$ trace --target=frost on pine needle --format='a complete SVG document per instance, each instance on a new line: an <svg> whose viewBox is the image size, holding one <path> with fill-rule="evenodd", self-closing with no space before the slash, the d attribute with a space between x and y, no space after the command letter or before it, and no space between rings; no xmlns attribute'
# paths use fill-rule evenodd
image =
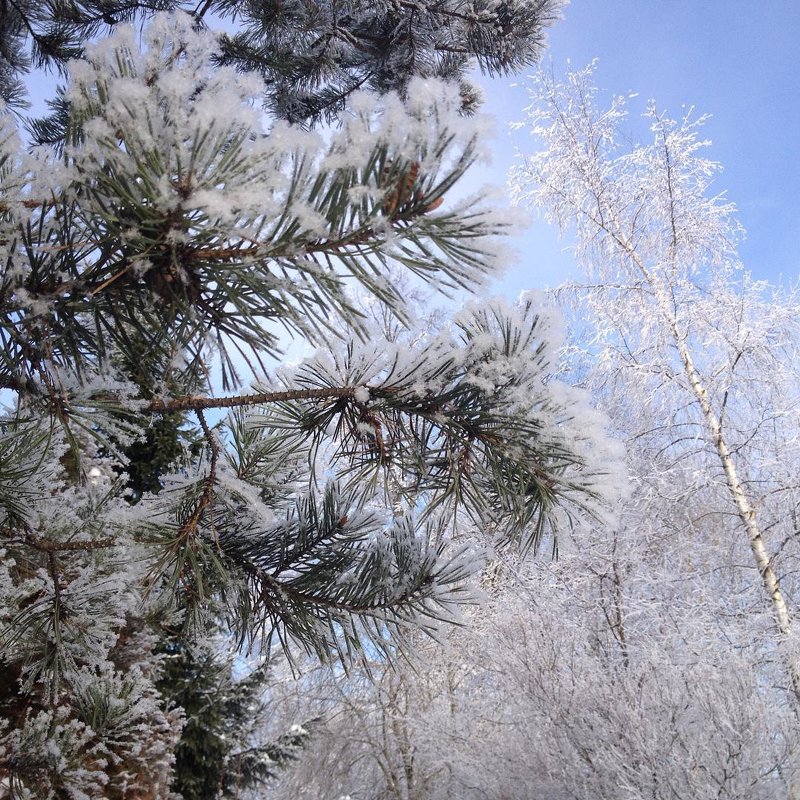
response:
<svg viewBox="0 0 800 800"><path fill-rule="evenodd" d="M321 340L339 318L358 326L350 307L348 286L354 283L393 308L398 318L409 319L412 311L382 273L394 264L445 290L480 286L502 257L496 236L511 230L510 220L489 210L480 199L452 203L449 191L480 152L483 123L459 114L459 91L434 79L412 81L404 101L396 95L355 94L340 126L325 141L317 135L263 117L256 106L260 83L251 75L209 65L213 35L193 30L184 20L160 16L145 29L140 50L134 30L121 25L113 37L87 48L87 60L73 63L66 95L72 114L64 162L39 151L26 182L39 193L23 208L36 234L28 246L42 255L41 276L32 282L16 258L6 265L21 314L27 318L57 315L77 321L97 344L106 336L87 322L101 311L120 325L142 327L141 316L154 315L188 347L218 349L226 386L237 380L231 352L245 348L248 364L258 364L260 351L275 352L279 341L270 324L277 318L291 331ZM83 360L77 342L69 354L74 362ZM112 333L115 345L130 349L131 343Z"/></svg>
<svg viewBox="0 0 800 800"><path fill-rule="evenodd" d="M24 190L27 179L26 160L21 149L16 120L10 114L4 113L0 108L0 227L4 234L0 239L0 246L6 245L8 231L13 229L14 222L19 219L18 215L23 209L20 195Z"/></svg>
<svg viewBox="0 0 800 800"><path fill-rule="evenodd" d="M287 391L296 386L312 391L345 383L356 388L327 409L299 404L272 412L275 428L315 430L312 441L344 468L355 486L383 467L395 470L401 481L393 491L424 498L429 513L440 506L462 508L470 515L529 547L538 541L552 506L563 505L577 513L599 514L603 505L614 504L622 483L620 450L603 435L603 419L590 407L588 396L552 378L559 356L560 326L550 309L539 315L536 299L530 295L512 309L499 300L468 307L450 325L414 343L349 343L305 361L283 377ZM427 460L420 460L413 445L423 437L431 450ZM536 516L540 522L532 531L523 529ZM368 388L368 398L362 396L361 386Z"/></svg>

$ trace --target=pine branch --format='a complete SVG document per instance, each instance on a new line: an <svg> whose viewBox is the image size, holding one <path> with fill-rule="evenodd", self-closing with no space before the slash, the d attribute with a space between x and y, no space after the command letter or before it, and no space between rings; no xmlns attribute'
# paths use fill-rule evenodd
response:
<svg viewBox="0 0 800 800"><path fill-rule="evenodd" d="M91 541L60 541L38 537L30 534L24 538L25 543L37 550L43 553L47 553L48 557L52 554L60 552L66 552L93 551L113 547L118 544L118 540L112 537Z"/></svg>
<svg viewBox="0 0 800 800"><path fill-rule="evenodd" d="M214 490L217 480L217 461L219 456L220 448L206 421L201 409L194 409L199 421L204 435L209 445L211 452L209 467L209 473L205 481L203 491L198 502L189 517L182 525L178 533L176 545L180 546L197 533L198 526L206 511L212 508L214 496Z"/></svg>
<svg viewBox="0 0 800 800"><path fill-rule="evenodd" d="M291 390L256 393L247 395L218 398L194 396L181 397L168 400L153 400L144 407L144 412L161 414L191 410L198 411L212 409L227 409L301 400L321 400L347 398L353 398L355 389L350 387L340 388Z"/></svg>

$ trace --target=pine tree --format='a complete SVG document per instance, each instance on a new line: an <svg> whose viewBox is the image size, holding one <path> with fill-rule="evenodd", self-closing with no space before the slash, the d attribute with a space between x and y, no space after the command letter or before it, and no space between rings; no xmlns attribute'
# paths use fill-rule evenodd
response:
<svg viewBox="0 0 800 800"><path fill-rule="evenodd" d="M0 18L0 96L8 105L24 103L25 87L19 76L34 67L63 70L67 60L81 56L88 41L114 29L120 23L149 18L155 11L186 11L196 27L204 27L210 18L236 25L236 32L219 34L215 61L259 74L263 80L267 106L273 114L297 123L334 119L343 109L348 95L360 89L404 94L411 79L421 77L460 81L464 106L475 106L480 95L466 76L476 62L487 74L507 73L536 62L544 46L544 29L557 19L562 0L511 0L465 3L456 0L422 3L306 2L294 1L243 3L233 0L206 0L198 4L175 0L150 0L146 4L129 0L91 0L43 4L30 0L4 1ZM64 97L53 100L53 116L35 126L39 139L52 141L61 137L68 110Z"/></svg>
<svg viewBox="0 0 800 800"><path fill-rule="evenodd" d="M0 384L9 400L0 430L0 654L6 687L0 742L0 791L15 797L167 798L189 708L170 707L159 692L171 669L165 631L180 630L179 658L200 658L212 633L223 629L241 651L267 652L273 644L347 662L365 646L390 658L408 628L433 628L467 598L476 553L452 543L449 531L467 520L499 539L531 548L563 514L595 512L610 467L584 401L549 375L557 340L550 315L531 297L512 308L496 301L468 307L437 331L401 343L382 340L357 310L357 294L409 324L414 312L388 279L390 264L439 289L477 286L490 272L505 222L475 201L453 202L446 195L477 155L481 122L464 118L462 93L433 80L408 82L404 96L351 93L339 126L324 139L257 112L263 79L219 64L219 41L181 15L156 17L141 36L123 25L70 66L63 141L28 155L20 146L15 117L4 114L0 139ZM274 367L287 334L321 347L295 366ZM217 755L258 777L267 760L223 747ZM167 443L149 475L138 448ZM212 394L212 375L220 373L225 395ZM255 382L242 390L242 373Z"/></svg>
<svg viewBox="0 0 800 800"><path fill-rule="evenodd" d="M192 647L183 636L176 635L165 643L165 665L157 685L158 690L181 708L186 718L181 738L176 748L172 787L185 800L204 800L209 797L240 798L245 790L258 789L277 776L281 768L295 761L318 721L314 719L293 725L277 738L266 741L259 734L258 727L268 715L264 699L264 689L268 681L267 668L262 665L237 678L232 660L219 645Z"/></svg>

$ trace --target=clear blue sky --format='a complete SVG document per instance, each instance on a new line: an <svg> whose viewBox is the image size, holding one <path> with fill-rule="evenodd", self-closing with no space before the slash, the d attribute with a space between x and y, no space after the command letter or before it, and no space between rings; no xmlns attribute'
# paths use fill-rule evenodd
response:
<svg viewBox="0 0 800 800"><path fill-rule="evenodd" d="M610 93L638 92L640 97L631 102L630 111L637 114L645 99L655 99L659 107L678 117L687 105L712 116L705 133L713 142L706 155L724 165L716 187L736 203L748 236L740 251L745 267L761 279L794 281L800 272L800 0L644 0L573 0L564 10L564 17L551 29L546 59L552 59L555 74L564 74L568 59L578 69L596 57L600 60L595 80ZM562 252L567 242L557 240L556 233L540 221L515 245L521 253L519 264L510 269L496 290L514 295L521 289L556 285L568 275L572 260ZM522 88L510 88L510 79L486 83L486 110L498 119L492 167L472 177L499 184L513 160L513 144L530 150L533 143L522 130L509 137L508 123L519 119L527 98Z"/></svg>

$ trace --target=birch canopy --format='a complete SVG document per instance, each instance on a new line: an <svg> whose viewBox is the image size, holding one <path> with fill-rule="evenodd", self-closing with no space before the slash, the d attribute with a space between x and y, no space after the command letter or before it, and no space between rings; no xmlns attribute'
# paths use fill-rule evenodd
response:
<svg viewBox="0 0 800 800"><path fill-rule="evenodd" d="M730 531L749 551L774 623L774 642L783 653L787 688L800 699L800 661L786 585L793 586L797 555L794 513L798 481L784 466L796 458L798 414L797 373L797 302L792 292L769 294L768 287L754 283L738 261L736 246L741 233L732 204L713 190L719 166L704 156L703 116L672 120L651 102L646 111L652 142L631 147L625 134L626 98L614 97L605 109L599 106L590 68L569 75L563 84L544 74L533 90L528 127L544 148L515 167L512 180L517 201L538 206L564 230L574 226L579 259L586 270L588 283L570 288L590 312L598 358L592 379L606 387L645 424L637 430L625 425L633 439L660 438L659 458L666 455L671 465L695 476L696 484L714 490L721 507L737 520Z"/></svg>

